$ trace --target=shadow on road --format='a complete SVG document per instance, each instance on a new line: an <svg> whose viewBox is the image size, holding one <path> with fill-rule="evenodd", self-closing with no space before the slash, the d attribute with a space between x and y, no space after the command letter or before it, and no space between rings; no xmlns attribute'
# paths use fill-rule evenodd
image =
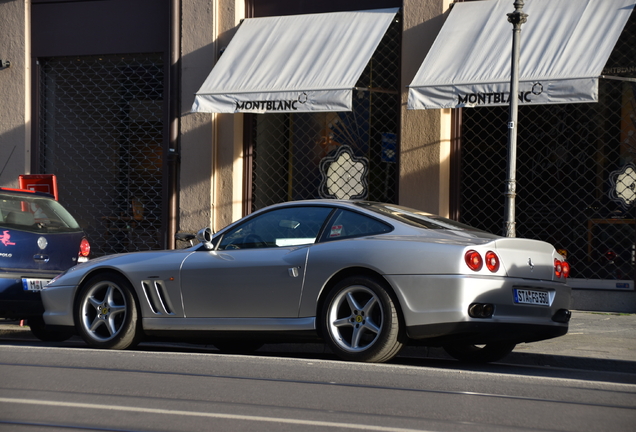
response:
<svg viewBox="0 0 636 432"><path fill-rule="evenodd" d="M414 347L406 347L399 356L390 361L390 365L411 367L436 368L453 370L550 377L554 378L609 382L629 384L636 384L636 362L606 359L563 356L548 354L513 352L497 363L476 365L461 363L451 358L440 348ZM271 344L265 345L253 353L242 355L335 361L341 361L323 344L315 343L297 344ZM178 353L196 353L216 355L238 355L236 354L224 354L212 345L200 345L183 343L145 342L136 347L135 351ZM60 347L73 348L87 348L86 344L78 337L74 337L68 341L59 343L43 342L25 335L21 338L0 338L0 345Z"/></svg>

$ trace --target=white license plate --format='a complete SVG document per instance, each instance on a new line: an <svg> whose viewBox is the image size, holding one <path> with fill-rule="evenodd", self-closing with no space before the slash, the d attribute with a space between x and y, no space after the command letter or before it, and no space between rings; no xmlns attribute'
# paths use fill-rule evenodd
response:
<svg viewBox="0 0 636 432"><path fill-rule="evenodd" d="M549 293L542 291L529 290L521 289L514 289L514 302L522 304L532 304L549 306Z"/></svg>
<svg viewBox="0 0 636 432"><path fill-rule="evenodd" d="M22 278L23 289L27 291L39 291L45 288L45 287L50 281L50 279L40 279L26 278Z"/></svg>

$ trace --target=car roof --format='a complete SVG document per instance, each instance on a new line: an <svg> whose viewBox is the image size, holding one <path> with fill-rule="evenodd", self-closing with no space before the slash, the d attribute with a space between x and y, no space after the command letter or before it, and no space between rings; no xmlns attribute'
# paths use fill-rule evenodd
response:
<svg viewBox="0 0 636 432"><path fill-rule="evenodd" d="M359 204L377 204L377 202L364 200L323 199L309 199L307 200L296 200L273 204L258 210L247 216L263 213L277 208L288 207L311 206L325 206L339 208L346 208L385 220L390 220L382 215L374 213Z"/></svg>
<svg viewBox="0 0 636 432"><path fill-rule="evenodd" d="M360 200L352 200L330 199L310 199L308 200L297 200L284 202L271 205L258 210L273 209L271 208L280 207L310 205L319 205L334 206L353 207L357 208L356 203L373 203L372 201Z"/></svg>
<svg viewBox="0 0 636 432"><path fill-rule="evenodd" d="M327 206L331 207L356 209L361 212L369 215L369 211L355 205L355 203L366 202L370 202L372 201L358 200L319 199L310 199L308 200L296 200L272 204L257 210L231 223L215 232L214 235L217 235L226 231L256 216L279 208L283 208L308 206ZM374 216L383 220L387 220L381 215Z"/></svg>
<svg viewBox="0 0 636 432"><path fill-rule="evenodd" d="M381 220L394 226L399 225L407 228L408 225L403 222L379 213L372 211L363 204L383 204L375 201L355 199L351 200L339 199L310 199L308 200L297 200L273 204L258 210L245 217L240 219L218 231L219 232L224 231L231 226L235 226L236 224L254 216L279 208L284 208L308 206L326 206L334 208L346 209L361 213L373 218Z"/></svg>

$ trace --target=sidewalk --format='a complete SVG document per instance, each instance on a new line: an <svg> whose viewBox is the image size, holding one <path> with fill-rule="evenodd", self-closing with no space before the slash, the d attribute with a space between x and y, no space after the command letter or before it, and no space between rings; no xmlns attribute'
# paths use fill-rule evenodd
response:
<svg viewBox="0 0 636 432"><path fill-rule="evenodd" d="M620 314L600 312L591 312L573 311L568 333L563 337L532 343L519 345L514 352L527 353L539 353L543 354L617 360L636 362L636 314Z"/></svg>
<svg viewBox="0 0 636 432"><path fill-rule="evenodd" d="M523 364L547 365L558 367L583 368L636 374L636 314L626 314L599 312L573 311L568 333L561 337L533 343L518 345L515 349L504 361Z"/></svg>
<svg viewBox="0 0 636 432"><path fill-rule="evenodd" d="M569 331L565 336L538 342L518 345L513 352L500 361L504 363L610 371L636 374L636 314L626 314L599 312L573 311ZM0 322L0 340L15 339L37 340L30 332L28 327L21 327L15 322ZM260 349L269 353L282 352L309 352L325 353L325 347L320 344L303 344L302 346L290 344L267 345ZM407 347L401 355L412 357L449 358L441 348ZM71 341L83 342L75 336Z"/></svg>
<svg viewBox="0 0 636 432"><path fill-rule="evenodd" d="M513 352L500 361L502 363L570 368L636 374L636 314L627 314L600 312L573 311L568 333L564 336L537 342L517 345ZM440 348L429 348L425 356L431 358L451 358ZM422 353L409 352L404 354L415 356ZM406 350L414 350L410 347Z"/></svg>

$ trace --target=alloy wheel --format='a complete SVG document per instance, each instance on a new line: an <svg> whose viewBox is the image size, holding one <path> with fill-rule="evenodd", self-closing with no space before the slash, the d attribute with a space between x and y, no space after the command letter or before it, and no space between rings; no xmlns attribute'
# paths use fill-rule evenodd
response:
<svg viewBox="0 0 636 432"><path fill-rule="evenodd" d="M373 345L381 334L384 314L382 304L375 293L365 286L355 285L346 288L339 292L329 305L327 317L327 327L332 339L338 347L347 352L358 352L366 350Z"/></svg>
<svg viewBox="0 0 636 432"><path fill-rule="evenodd" d="M85 292L81 302L80 313L81 325L88 336L96 341L103 342L109 341L116 337L124 325L127 313L127 301L123 291L118 285L108 281L102 281L93 285Z"/></svg>

